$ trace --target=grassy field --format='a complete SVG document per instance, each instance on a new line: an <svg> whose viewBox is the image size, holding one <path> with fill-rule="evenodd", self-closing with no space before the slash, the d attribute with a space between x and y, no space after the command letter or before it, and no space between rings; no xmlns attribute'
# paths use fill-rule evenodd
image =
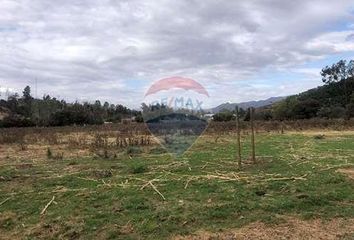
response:
<svg viewBox="0 0 354 240"><path fill-rule="evenodd" d="M321 134L314 132L259 133L256 138L257 150L257 164L253 164L247 159L250 154L249 135L242 136L244 163L242 170L237 169L236 152L236 138L232 135L213 136L207 135L200 137L190 150L180 157L173 158L157 145L128 147L117 151L113 149L92 152L84 149L71 149L39 144L1 144L0 150L0 239L193 239L217 239L227 233L256 223L269 228L275 228L294 219L305 222L321 220L321 222L340 220L336 236L340 239L354 239L354 193L353 169L354 163L354 132L340 132L328 131Z"/></svg>

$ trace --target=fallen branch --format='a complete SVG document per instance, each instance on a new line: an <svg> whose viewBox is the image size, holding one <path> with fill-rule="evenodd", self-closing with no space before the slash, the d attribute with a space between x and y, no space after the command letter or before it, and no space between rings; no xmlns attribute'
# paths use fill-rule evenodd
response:
<svg viewBox="0 0 354 240"><path fill-rule="evenodd" d="M152 182L153 181L150 181L148 182L151 187L161 196L163 200L166 200L162 193L160 192Z"/></svg>
<svg viewBox="0 0 354 240"><path fill-rule="evenodd" d="M246 181L250 178L248 177L242 177L238 175L235 173L231 173L232 176L228 176L231 174L223 174L216 171L215 174L207 172L206 173L205 171L206 175L202 175L198 177L201 178L205 178L210 180L211 179L217 179L227 181L239 181L246 180Z"/></svg>
<svg viewBox="0 0 354 240"><path fill-rule="evenodd" d="M336 168L344 168L354 166L354 164L342 164L340 165L335 165L326 167L328 168L321 169L318 171L324 171Z"/></svg>
<svg viewBox="0 0 354 240"><path fill-rule="evenodd" d="M5 201L0 202L0 206L7 202L7 201L11 199L11 197L8 198L4 200Z"/></svg>
<svg viewBox="0 0 354 240"><path fill-rule="evenodd" d="M40 214L43 215L46 211L48 207L52 204L55 199L55 196L52 197L52 198L43 209Z"/></svg>
<svg viewBox="0 0 354 240"><path fill-rule="evenodd" d="M148 186L149 184L150 186L150 181L152 183L153 182L161 180L159 179L161 177L156 178L146 182L147 181L139 178L136 178L136 180L143 181L145 182L145 184L141 186L140 190L142 190Z"/></svg>
<svg viewBox="0 0 354 240"><path fill-rule="evenodd" d="M217 179L229 181L239 181L239 179L232 178L225 176L213 175L209 174L207 175L203 178L210 179L208 180L213 179Z"/></svg>
<svg viewBox="0 0 354 240"><path fill-rule="evenodd" d="M280 181L295 180L308 180L305 178L307 175L306 173L306 175L299 177L290 177L274 178L265 179L262 181Z"/></svg>
<svg viewBox="0 0 354 240"><path fill-rule="evenodd" d="M192 182L192 178L188 179L184 187L184 189L188 189L187 188L189 184L191 180Z"/></svg>

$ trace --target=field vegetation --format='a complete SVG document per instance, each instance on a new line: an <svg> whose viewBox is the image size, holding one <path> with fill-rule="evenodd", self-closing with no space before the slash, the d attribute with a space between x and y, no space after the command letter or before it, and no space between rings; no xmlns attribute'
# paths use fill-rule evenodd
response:
<svg viewBox="0 0 354 240"><path fill-rule="evenodd" d="M242 169L238 168L236 157L235 122L212 123L191 148L180 157L171 156L147 130L144 124L117 124L101 126L11 129L3 129L0 134L0 239L222 239L281 239L285 237L293 238L352 239L354 235L354 190L353 186L354 140L353 121L310 121L295 122L257 122L256 145L256 164L249 160L251 148L248 122L242 122Z"/></svg>

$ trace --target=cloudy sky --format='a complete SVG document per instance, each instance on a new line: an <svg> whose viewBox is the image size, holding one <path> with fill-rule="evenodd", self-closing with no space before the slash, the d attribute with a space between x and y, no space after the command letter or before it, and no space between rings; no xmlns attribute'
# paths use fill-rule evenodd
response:
<svg viewBox="0 0 354 240"><path fill-rule="evenodd" d="M192 78L203 84L208 91L212 100L209 104L216 105L225 101L237 102L293 94L322 84L319 69L340 59L353 59L354 43L354 2L350 0L296 0L292 1L278 0L180 0L176 1L162 0L62 0L58 1L44 0L0 0L0 91L7 89L20 92L27 85L32 86L33 95L41 96L47 94L73 101L92 101L96 99L138 107L145 92L152 83L162 78L173 76L182 76ZM37 82L37 91L34 90Z"/></svg>

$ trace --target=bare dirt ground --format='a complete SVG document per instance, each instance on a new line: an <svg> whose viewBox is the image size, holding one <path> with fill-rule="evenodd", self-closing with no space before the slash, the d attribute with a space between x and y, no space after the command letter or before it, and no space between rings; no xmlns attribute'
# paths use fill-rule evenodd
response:
<svg viewBox="0 0 354 240"><path fill-rule="evenodd" d="M258 222L251 224L236 230L225 231L218 233L213 233L201 231L189 236L176 236L173 240L246 240L250 239L259 240L270 240L268 239L276 240L291 239L298 240L313 239L317 240L354 239L354 219L338 219L326 221L317 219L315 220L306 221L293 217L287 217L286 222L278 225L268 225Z"/></svg>
<svg viewBox="0 0 354 240"><path fill-rule="evenodd" d="M338 169L337 172L344 174L351 179L354 179L354 168L344 168L342 169Z"/></svg>

